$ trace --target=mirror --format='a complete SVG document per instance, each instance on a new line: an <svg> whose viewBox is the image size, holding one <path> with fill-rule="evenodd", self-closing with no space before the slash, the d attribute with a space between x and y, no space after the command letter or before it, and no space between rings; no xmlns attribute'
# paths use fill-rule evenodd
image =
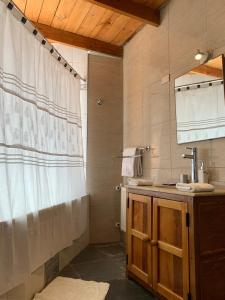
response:
<svg viewBox="0 0 225 300"><path fill-rule="evenodd" d="M204 64L197 67L175 80L176 111L177 133L177 143L179 144L203 140L225 137L225 115L224 82L224 77L223 73L224 69L224 56L222 55L211 60Z"/></svg>

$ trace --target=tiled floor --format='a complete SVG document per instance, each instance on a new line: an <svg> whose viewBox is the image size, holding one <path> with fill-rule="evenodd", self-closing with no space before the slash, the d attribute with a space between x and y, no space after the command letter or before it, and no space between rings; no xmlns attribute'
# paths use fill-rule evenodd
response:
<svg viewBox="0 0 225 300"><path fill-rule="evenodd" d="M82 252L67 266L63 269L60 275L61 276L76 278L80 278L86 280L90 280L101 281L110 283L110 289L106 299L107 300L157 300L151 294L133 281L127 279L125 275L125 258L124 249L121 244L117 243L117 244L100 245L90 246Z"/></svg>

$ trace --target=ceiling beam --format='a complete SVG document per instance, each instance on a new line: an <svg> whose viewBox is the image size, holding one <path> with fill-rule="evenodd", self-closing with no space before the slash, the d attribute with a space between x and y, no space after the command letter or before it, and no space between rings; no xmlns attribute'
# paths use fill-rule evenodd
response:
<svg viewBox="0 0 225 300"><path fill-rule="evenodd" d="M96 5L104 7L117 12L124 15L134 18L145 23L151 24L151 25L155 26L159 26L160 24L160 11L157 9L153 9L150 7L141 3L133 2L130 0L123 0L121 1L117 0L86 0Z"/></svg>
<svg viewBox="0 0 225 300"><path fill-rule="evenodd" d="M221 69L219 69L206 65L201 65L197 67L192 70L192 73L203 74L205 75L214 77L219 78L223 78L223 73Z"/></svg>
<svg viewBox="0 0 225 300"><path fill-rule="evenodd" d="M45 38L62 43L77 47L102 53L119 57L123 57L123 47L118 46L105 42L92 38L87 37L74 33L62 30L46 25L38 23L34 23L34 24L37 28L42 33Z"/></svg>

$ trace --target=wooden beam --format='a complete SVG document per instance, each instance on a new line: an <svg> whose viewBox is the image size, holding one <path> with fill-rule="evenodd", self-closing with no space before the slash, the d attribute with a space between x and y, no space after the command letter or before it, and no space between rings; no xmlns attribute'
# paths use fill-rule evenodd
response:
<svg viewBox="0 0 225 300"><path fill-rule="evenodd" d="M46 25L38 23L34 23L34 24L37 28L47 39L70 45L88 50L99 52L110 55L121 57L123 56L123 47L118 46L108 43L92 38L87 37L74 33L62 30Z"/></svg>
<svg viewBox="0 0 225 300"><path fill-rule="evenodd" d="M136 19L145 23L147 23L155 26L159 26L160 24L160 11L156 9L152 9L152 8L143 4L135 2L132 2L132 0L86 0L96 5L98 5L109 9L115 11L119 13Z"/></svg>
<svg viewBox="0 0 225 300"><path fill-rule="evenodd" d="M219 69L209 66L205 65L201 65L197 67L191 71L192 73L203 74L205 75L214 77L219 78L223 78L223 73L221 69Z"/></svg>

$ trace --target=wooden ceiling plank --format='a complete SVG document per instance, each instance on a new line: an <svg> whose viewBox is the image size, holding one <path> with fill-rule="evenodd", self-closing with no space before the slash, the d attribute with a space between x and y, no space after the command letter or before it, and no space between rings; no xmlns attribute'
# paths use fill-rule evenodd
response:
<svg viewBox="0 0 225 300"><path fill-rule="evenodd" d="M210 66L205 65L201 65L197 67L192 70L191 73L202 74L209 76L211 76L217 78L223 78L223 71L220 69L215 68Z"/></svg>
<svg viewBox="0 0 225 300"><path fill-rule="evenodd" d="M97 25L103 16L105 12L105 8L99 7L95 5L93 5L93 6L86 16L84 21L81 24L78 30L77 29L77 33L85 36L89 36L90 38L90 34Z"/></svg>
<svg viewBox="0 0 225 300"><path fill-rule="evenodd" d="M128 23L121 30L116 36L113 40L109 41L113 44L120 45L125 45L123 44L127 42L126 41L130 39L131 35L132 36L143 27L143 23L137 20L129 19Z"/></svg>
<svg viewBox="0 0 225 300"><path fill-rule="evenodd" d="M56 12L60 2L60 0L44 0L41 11L39 15L39 17L37 21L44 24L49 25L51 24Z"/></svg>
<svg viewBox="0 0 225 300"><path fill-rule="evenodd" d="M36 1L31 0L27 0L27 2L25 10L25 14L28 19L34 22L37 22L42 6L44 0L34 0Z"/></svg>
<svg viewBox="0 0 225 300"><path fill-rule="evenodd" d="M119 17L120 15L118 13L112 12L112 14L110 18L107 23L98 30L99 31L95 34L95 38L102 40L105 40L105 37L109 38L108 37L109 35L108 34L114 25L114 24Z"/></svg>
<svg viewBox="0 0 225 300"><path fill-rule="evenodd" d="M15 3L24 14L32 21L58 28L67 31L82 35L119 46L123 45L143 26L144 22L134 19L139 17L132 15L132 18L128 17L129 13L121 11L121 7L126 8L129 1L129 5L137 5L145 9L150 9L159 16L158 8L168 0L165 0L94 0L18 0L14 0ZM120 6L119 9L115 6L115 2ZM135 13L140 13L140 11L136 11ZM97 2L99 6L95 6Z"/></svg>
<svg viewBox="0 0 225 300"><path fill-rule="evenodd" d="M76 4L73 9L71 14L64 28L64 30L76 33L84 19L86 18L86 16L90 10L93 6L94 5L86 1L81 0L77 0Z"/></svg>
<svg viewBox="0 0 225 300"><path fill-rule="evenodd" d="M95 39L87 37L74 33L51 27L51 26L46 25L38 23L33 23L47 39L74 46L89 50L95 51L107 54L116 56L121 57L123 56L123 48L112 44L108 43Z"/></svg>
<svg viewBox="0 0 225 300"><path fill-rule="evenodd" d="M156 9L153 9L150 7L139 3L133 2L130 0L125 0L121 1L115 0L86 0L94 4L110 9L119 13L139 20L140 21L156 26L160 26L160 11Z"/></svg>
<svg viewBox="0 0 225 300"><path fill-rule="evenodd" d="M97 39L101 39L105 41L110 43L117 35L117 34L122 30L120 29L125 27L129 20L129 17L122 15L116 14L116 17L112 24L106 28L104 28L100 31L96 37Z"/></svg>
<svg viewBox="0 0 225 300"><path fill-rule="evenodd" d="M51 24L51 26L52 26L59 29L64 29L70 17L77 0L61 0L56 12L53 20Z"/></svg>
<svg viewBox="0 0 225 300"><path fill-rule="evenodd" d="M27 0L15 0L13 1L15 4L22 12L23 14L25 12L26 4Z"/></svg>
<svg viewBox="0 0 225 300"><path fill-rule="evenodd" d="M98 23L95 27L90 34L90 38L91 37L95 38L104 27L107 27L105 28L112 26L113 21L113 17L114 13L110 10L105 10L105 12L101 19L100 19Z"/></svg>

